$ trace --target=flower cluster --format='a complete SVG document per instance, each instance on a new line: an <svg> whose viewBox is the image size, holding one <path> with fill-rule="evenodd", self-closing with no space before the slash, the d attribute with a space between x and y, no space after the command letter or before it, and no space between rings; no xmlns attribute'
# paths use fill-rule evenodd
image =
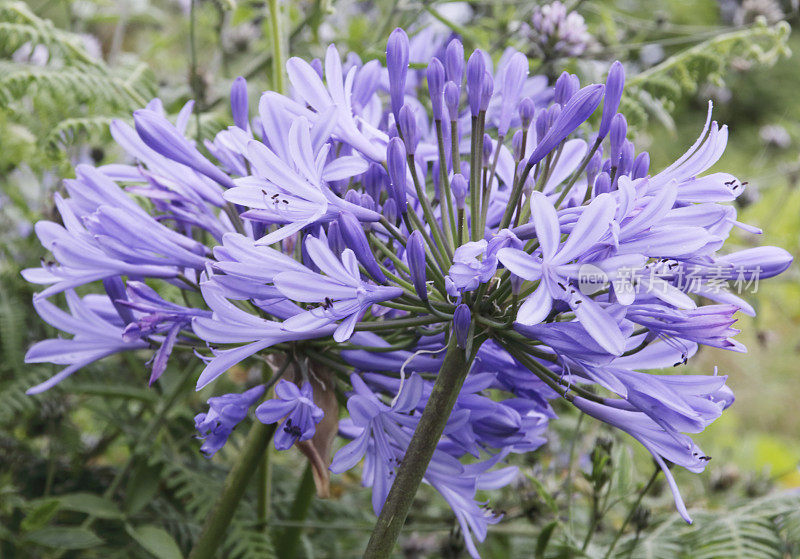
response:
<svg viewBox="0 0 800 559"><path fill-rule="evenodd" d="M553 56L576 57L584 53L593 42L593 38L589 32L583 17L577 12L568 10L566 6L559 0L551 3L535 7L531 20L531 35L538 48L543 52Z"/></svg>
<svg viewBox="0 0 800 559"><path fill-rule="evenodd" d="M466 57L459 39L419 45L398 28L389 37L385 64L342 56L332 44L322 61L291 58L286 65L292 93L263 92L252 115L246 81L237 78L231 92L233 125L200 146L185 135L191 103L171 123L157 99L134 114L134 127L115 121L110 132L133 161L96 167L79 165L55 200L62 222L38 222L36 232L52 258L23 276L46 287L34 300L41 318L75 337L38 342L28 353L27 361L66 364L65 369L29 393L46 390L92 361L123 351L154 349L151 383L164 372L171 352L188 347L206 360L198 390L252 355L275 352L291 362L293 372L254 413L264 423L278 423L275 447L304 446L336 474L362 463L363 484L372 488L375 513L381 510L450 351L463 352L468 365L423 479L453 507L471 555L498 517L476 501L476 491L511 484L517 469L500 465L509 454L531 452L544 443L549 423L557 417L550 403L558 398L637 439L663 468L682 516L690 521L667 462L699 473L709 460L687 434L703 431L734 399L724 376L653 374L640 371L684 365L701 344L743 352L732 327L735 311L753 314L751 305L716 283L757 272L761 280L782 273L793 259L776 246L720 253L732 229L760 232L737 221L733 202L745 185L725 172L704 173L723 155L729 131L708 118L698 139L683 156L662 171L651 171L648 152L637 152L618 109L625 79L621 63L611 65L606 83L582 86L577 76L563 73L551 87L541 76L529 76L526 56L508 49L497 62L480 49ZM211 398L209 413L196 417L206 453L214 454L265 391L261 385L243 394ZM144 282L170 284L186 293L186 307L164 299ZM347 419L322 402L339 390L347 399ZM587 290L579 280L587 265L601 272L604 281ZM430 61L425 71L409 69L409 59L428 49ZM348 441L331 460L327 435L336 433ZM104 291L81 298L72 290L91 282ZM47 299L65 291L69 313ZM689 272L696 281L680 282Z"/></svg>

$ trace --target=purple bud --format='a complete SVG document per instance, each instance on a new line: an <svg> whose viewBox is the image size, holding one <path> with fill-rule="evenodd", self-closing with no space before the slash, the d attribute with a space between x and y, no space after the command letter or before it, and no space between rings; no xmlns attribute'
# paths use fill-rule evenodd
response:
<svg viewBox="0 0 800 559"><path fill-rule="evenodd" d="M407 152L408 155L414 155L419 140L417 131L416 118L412 109L407 105L403 105L400 109L398 117L398 124L403 137Z"/></svg>
<svg viewBox="0 0 800 559"><path fill-rule="evenodd" d="M599 84L594 84L586 87L578 91L567 103L561 111L553 125L544 137L540 139L528 161L528 165L532 166L540 161L563 140L589 118L599 104L602 97L604 86Z"/></svg>
<svg viewBox="0 0 800 559"><path fill-rule="evenodd" d="M328 224L327 238L329 247L339 257L346 247L343 239L341 235L340 227L338 222L333 221Z"/></svg>
<svg viewBox="0 0 800 559"><path fill-rule="evenodd" d="M390 223L395 224L397 221L398 214L397 209L397 205L393 197L389 197L383 204L382 208L382 212L384 216Z"/></svg>
<svg viewBox="0 0 800 559"><path fill-rule="evenodd" d="M428 299L426 280L426 257L425 246L422 235L419 231L415 230L409 235L406 245L406 256L413 285L420 298L424 301Z"/></svg>
<svg viewBox="0 0 800 559"><path fill-rule="evenodd" d="M399 111L403 104L404 100L406 79L409 61L409 41L407 35L404 30L400 28L396 28L391 34L387 43L386 58L386 62L389 79L391 105L392 111L397 119Z"/></svg>
<svg viewBox="0 0 800 559"><path fill-rule="evenodd" d="M481 96L480 111L484 112L487 110L492 98L494 86L494 81L492 76L490 73L486 72L483 79Z"/></svg>
<svg viewBox="0 0 800 559"><path fill-rule="evenodd" d="M239 76L234 81L231 90L230 100L233 119L236 126L246 131L248 128L249 119L248 112L248 99L247 84L245 78Z"/></svg>
<svg viewBox="0 0 800 559"><path fill-rule="evenodd" d="M515 161L520 161L524 155L523 150L523 145L522 141L523 137L523 133L521 129L517 129L513 135L511 144L514 157Z"/></svg>
<svg viewBox="0 0 800 559"><path fill-rule="evenodd" d="M312 68L318 75L320 79L324 79L323 66L322 62L319 58L315 58L311 60L310 65Z"/></svg>
<svg viewBox="0 0 800 559"><path fill-rule="evenodd" d="M649 172L650 161L650 157L648 152L642 152L635 158L631 173L632 178L635 179L642 178L647 176Z"/></svg>
<svg viewBox="0 0 800 559"><path fill-rule="evenodd" d="M445 84L444 91L444 101L447 108L450 120L455 122L458 118L460 97L460 91L454 82L449 81Z"/></svg>
<svg viewBox="0 0 800 559"><path fill-rule="evenodd" d="M134 112L135 127L139 136L146 145L163 156L185 165L203 174L225 186L231 188L235 186L232 180L223 172L204 157L191 142L184 137L165 117L151 110L142 109Z"/></svg>
<svg viewBox="0 0 800 559"><path fill-rule="evenodd" d="M536 177L531 173L529 173L523 185L522 189L524 196L530 196L535 186L536 181L537 177ZM518 166L517 171L517 176L522 176L526 164L523 160Z"/></svg>
<svg viewBox="0 0 800 559"><path fill-rule="evenodd" d="M626 139L623 143L621 151L617 176L629 174L633 164L635 148L632 142Z"/></svg>
<svg viewBox="0 0 800 559"><path fill-rule="evenodd" d="M457 209L465 209L465 201L468 194L468 186L466 178L461 173L454 175L451 180L451 187L456 203Z"/></svg>
<svg viewBox="0 0 800 559"><path fill-rule="evenodd" d="M564 105L571 96L569 93L569 88L571 84L570 74L565 71L557 78L554 89L554 102L559 104Z"/></svg>
<svg viewBox="0 0 800 559"><path fill-rule="evenodd" d="M609 174L606 172L601 172L597 177L594 184L594 191L593 189L594 196L611 191L611 182Z"/></svg>
<svg viewBox="0 0 800 559"><path fill-rule="evenodd" d="M459 88L463 80L464 58L464 52L462 42L457 39L452 39L448 45L445 54L445 60L446 76L447 80L454 82Z"/></svg>
<svg viewBox="0 0 800 559"><path fill-rule="evenodd" d="M613 118L611 123L609 139L610 143L610 151L609 156L611 161L612 167L617 167L619 164L619 159L621 154L623 142L625 140L627 133L627 123L625 117L621 113L617 113Z"/></svg>
<svg viewBox="0 0 800 559"><path fill-rule="evenodd" d="M135 319L131 308L119 302L123 301L127 301L128 297L123 280L118 276L102 279L103 286L109 298L117 313L125 324L133 323Z"/></svg>
<svg viewBox="0 0 800 559"><path fill-rule="evenodd" d="M445 70L443 65L438 58L433 58L429 64L427 70L428 89L432 107L432 111L434 120L443 120L443 95L445 79Z"/></svg>
<svg viewBox="0 0 800 559"><path fill-rule="evenodd" d="M345 194L344 198L346 202L356 205L360 205L360 195L357 191L353 190L348 190Z"/></svg>
<svg viewBox="0 0 800 559"><path fill-rule="evenodd" d="M546 114L547 116L547 128L548 130L553 126L560 115L562 111L562 106L558 104L553 104L548 110Z"/></svg>
<svg viewBox="0 0 800 559"><path fill-rule="evenodd" d="M608 133L611 126L611 122L619 107L625 81L625 74L623 65L619 61L615 61L611 66L607 77L602 117L598 132L599 138L604 138Z"/></svg>
<svg viewBox="0 0 800 559"><path fill-rule="evenodd" d="M458 305L454 313L453 320L453 331L456 338L457 346L460 348L465 349L467 345L471 323L471 313L469 308L466 304L462 304Z"/></svg>
<svg viewBox="0 0 800 559"><path fill-rule="evenodd" d="M375 199L380 198L380 192L384 185L386 174L382 166L376 163L371 163L369 167L363 176L362 183L364 190L368 193Z"/></svg>
<svg viewBox="0 0 800 559"><path fill-rule="evenodd" d="M732 266L724 270L729 274L726 279L734 279L742 274L749 276L758 274L759 279L767 279L779 274L786 270L792 263L793 257L790 253L780 247L768 246L758 247L740 250L718 258L717 263L724 266Z"/></svg>
<svg viewBox="0 0 800 559"><path fill-rule="evenodd" d="M522 129L527 129L532 121L535 115L535 103L531 98L527 97L521 100L518 108L520 117L522 124Z"/></svg>
<svg viewBox="0 0 800 559"><path fill-rule="evenodd" d="M602 160L602 152L598 149L592 156L587 164L586 170L587 178L587 183L591 185L594 181L600 171Z"/></svg>
<svg viewBox="0 0 800 559"><path fill-rule="evenodd" d="M395 137L390 140L387 149L387 164L390 180L390 193L395 202L400 213L405 214L407 210L406 181L406 171L407 167L406 156L406 149L403 141L399 138Z"/></svg>
<svg viewBox="0 0 800 559"><path fill-rule="evenodd" d="M485 61L483 53L477 48L470 57L467 63L467 94L472 116L477 116L480 111L483 91L483 82L486 74L485 67Z"/></svg>
<svg viewBox="0 0 800 559"><path fill-rule="evenodd" d="M491 136L488 134L484 134L483 143L483 164L485 167L489 165L493 151L493 142Z"/></svg>
<svg viewBox="0 0 800 559"><path fill-rule="evenodd" d="M375 211L376 205L373 197L367 193L363 193L360 198L360 205L368 210Z"/></svg>
<svg viewBox="0 0 800 559"><path fill-rule="evenodd" d="M386 283L386 278L380 269L378 264L370 248L369 243L363 229L362 225L356 216L349 212L343 211L340 215L339 220L340 232L346 246L352 250L359 262L376 282L381 283Z"/></svg>
<svg viewBox="0 0 800 559"><path fill-rule="evenodd" d="M498 135L505 136L509 129L513 112L519 103L519 98L526 78L528 73L528 59L521 53L517 52L509 58L503 70L502 83L502 101L498 125Z"/></svg>
<svg viewBox="0 0 800 559"><path fill-rule="evenodd" d="M535 129L537 140L540 141L544 138L547 132L548 128L548 111L541 111L536 115Z"/></svg>

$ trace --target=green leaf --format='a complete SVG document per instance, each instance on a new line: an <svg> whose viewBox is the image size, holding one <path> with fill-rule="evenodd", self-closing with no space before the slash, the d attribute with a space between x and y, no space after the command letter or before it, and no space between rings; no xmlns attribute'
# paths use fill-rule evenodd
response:
<svg viewBox="0 0 800 559"><path fill-rule="evenodd" d="M126 531L137 543L154 556L159 559L183 559L183 556L178 545L170 534L163 529L152 525L147 525L135 527L126 524Z"/></svg>
<svg viewBox="0 0 800 559"><path fill-rule="evenodd" d="M102 539L89 529L76 527L62 527L52 526L33 531L25 535L25 541L47 547L65 550L70 550L85 549L97 546L103 543Z"/></svg>
<svg viewBox="0 0 800 559"><path fill-rule="evenodd" d="M44 527L58 510L60 504L58 499L46 499L35 504L22 521L20 527L24 531L31 531Z"/></svg>
<svg viewBox="0 0 800 559"><path fill-rule="evenodd" d="M126 497L125 508L128 513L132 515L142 510L152 499L158 491L160 481L161 464L150 465L144 460L140 460L138 465L135 468L126 488Z"/></svg>
<svg viewBox="0 0 800 559"><path fill-rule="evenodd" d="M558 507L553 497L538 478L529 474L526 476L533 485L537 493L551 511L557 514L558 510Z"/></svg>
<svg viewBox="0 0 800 559"><path fill-rule="evenodd" d="M535 551L535 559L544 559L546 550L551 537L558 524L558 521L552 521L543 528L537 540Z"/></svg>
<svg viewBox="0 0 800 559"><path fill-rule="evenodd" d="M123 514L113 502L103 497L88 493L74 493L61 496L58 498L62 509L76 511L86 513L102 519L117 519L122 518Z"/></svg>

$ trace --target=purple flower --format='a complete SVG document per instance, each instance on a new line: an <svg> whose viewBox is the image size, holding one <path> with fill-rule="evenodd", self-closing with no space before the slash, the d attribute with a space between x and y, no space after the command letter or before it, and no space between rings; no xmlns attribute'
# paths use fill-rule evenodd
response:
<svg viewBox="0 0 800 559"><path fill-rule="evenodd" d="M493 277L499 263L495 255L487 255L488 242L484 239L476 242L468 242L457 249L454 256L454 263L448 271L448 277L457 293L450 293L455 297L459 291L472 291L478 288L480 284L486 283Z"/></svg>
<svg viewBox="0 0 800 559"><path fill-rule="evenodd" d="M324 417L324 411L314 404L311 384L307 381L300 387L291 382L281 379L275 386L275 394L278 398L267 400L259 405L255 413L259 421L266 424L276 423L284 419L282 425L278 427L274 436L274 442L276 450L287 450L298 441L310 440L315 434L316 426Z"/></svg>
<svg viewBox="0 0 800 559"><path fill-rule="evenodd" d="M182 330L189 330L193 317L211 317L213 313L203 310L184 307L164 300L155 290L140 282L129 281L127 285L127 296L121 300L113 301L116 305L136 312L136 316L132 315L122 333L123 340L133 342L139 339L160 339L160 345L153 358L149 384L152 385L163 373L178 337Z"/></svg>
<svg viewBox="0 0 800 559"><path fill-rule="evenodd" d="M274 284L286 298L296 301L319 303L321 305L299 313L281 323L284 329L293 332L313 332L321 329L336 321L343 320L332 335L337 342L345 341L351 337L355 326L366 310L376 303L398 297L404 292L399 287L385 287L369 284L361 279L356 258L352 250L346 249L342 254L341 260L332 253L325 242L310 236L306 238L305 247L311 259L324 275L307 270L282 272L274 277Z"/></svg>
<svg viewBox="0 0 800 559"><path fill-rule="evenodd" d="M608 231L614 211L614 200L608 195L597 196L581 214L566 241L561 245L561 231L557 214L552 205L542 193L534 192L531 197L531 211L540 247L541 256L535 256L515 248L503 248L498 251L497 256L501 263L514 274L529 281L539 281L538 287L524 302L517 315L517 322L526 325L533 325L543 321L551 311L554 300L564 301L575 313L577 318L595 340L607 351L619 355L623 351L624 339L617 323L599 304L570 285L580 268L570 263L601 241ZM637 255L618 259L614 263L619 268L643 263Z"/></svg>
<svg viewBox="0 0 800 559"><path fill-rule="evenodd" d="M27 352L25 358L25 363L41 363L46 362L67 366L51 378L27 390L26 394L38 394L61 382L79 369L93 362L116 353L148 347L148 343L138 339L127 341L123 338L122 331L124 326L111 302L106 296L89 295L81 299L70 289L65 295L71 313L66 313L42 297L34 297L34 307L41 318L54 327L73 335L72 339L53 338L35 343Z"/></svg>
<svg viewBox="0 0 800 559"><path fill-rule="evenodd" d="M681 466L692 472L698 473L703 471L709 459L689 437L684 435L675 435L666 431L643 413L618 409L593 402L580 397L574 397L573 404L585 413L628 433L643 445L651 454L663 471L672 492L677 510L687 523L692 522L671 472L664 460Z"/></svg>
<svg viewBox="0 0 800 559"><path fill-rule="evenodd" d="M386 65L328 47L323 61L288 60L289 95L265 91L251 116L246 81L237 78L230 91L232 124L199 146L185 134L194 103L187 103L172 123L158 99L134 114L135 128L115 120L110 133L133 163L78 167L55 199L61 222L40 222L35 229L49 257L23 277L46 286L33 303L44 319L74 337L37 342L26 355L29 362L51 362L67 367L31 392L43 391L90 362L121 351L152 350L151 383L162 374L172 353L189 349L205 362L198 390L247 358L301 352L315 378L335 362L360 372L316 388L319 408L308 384L278 383L275 398L258 407L259 420L279 422L275 446L284 449L310 439L326 453L338 416L325 406L353 388L339 431L349 442L337 453L331 469L340 473L364 459L363 482L373 488L373 510L380 511L424 409L443 404L432 390L451 339L473 356L435 448L423 480L438 490L455 513L471 556L498 516L479 506L475 491L500 487L514 479L515 468L496 468L509 453L534 452L544 441L556 397L572 401L584 412L634 435L664 468L667 460L699 472L707 460L685 434L703 431L734 399L722 376L668 375L642 371L680 367L703 345L738 350L735 311L754 314L751 304L719 283L762 280L786 270L793 256L774 246L725 253L724 244L734 228L756 235L762 230L739 221L733 202L745 185L727 172L706 173L726 148L728 129L707 118L700 136L683 156L661 171L650 169L649 154L637 152L619 108L625 78L621 63L612 63L606 82L581 88L578 77L565 72L551 85L544 76L527 77L527 57L509 48L493 70L491 56L476 50L465 64L462 42L425 29L410 40L400 28L388 39ZM552 61L581 52L590 43L582 19L557 2L534 10L535 49ZM216 452L264 389L212 398L209 412L197 417L207 454ZM66 291L67 313L43 298ZM597 133L587 122L603 101ZM77 298L74 287L105 294ZM686 511L669 476L680 512ZM429 62L427 73L408 66ZM182 298L160 290L165 283Z"/></svg>
<svg viewBox="0 0 800 559"><path fill-rule="evenodd" d="M259 385L240 394L234 393L208 398L209 412L195 415L195 426L199 433L199 438L204 439L201 451L209 458L222 448L237 425L246 417L249 410L263 394L265 389L264 385Z"/></svg>

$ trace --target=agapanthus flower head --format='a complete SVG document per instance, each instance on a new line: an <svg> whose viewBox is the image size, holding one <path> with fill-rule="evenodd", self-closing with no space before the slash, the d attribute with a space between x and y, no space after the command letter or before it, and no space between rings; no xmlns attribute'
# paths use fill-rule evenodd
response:
<svg viewBox="0 0 800 559"><path fill-rule="evenodd" d="M567 10L566 6L560 1L556 1L549 4L544 4L536 7L532 16L531 23L532 37L542 51L556 56L577 57L584 53L593 42L593 38L589 32L583 17L576 12Z"/></svg>
<svg viewBox="0 0 800 559"><path fill-rule="evenodd" d="M275 395L255 410L259 421L276 424L275 447L300 447L319 471L344 472L363 461L362 480L373 492L374 511L381 512L410 445L430 444L431 461L420 475L453 507L471 555L499 515L488 514L475 500L476 491L510 484L517 470L499 466L509 453L531 452L542 444L555 414L549 402L559 397L640 441L665 469L680 512L687 515L665 461L699 472L707 461L688 435L706 429L734 399L722 375L660 375L645 371L681 368L702 344L740 352L735 312L755 313L752 305L719 283L777 276L793 262L786 250L764 246L728 253L723 245L735 226L750 235L761 231L738 221L733 202L745 185L727 172L706 173L726 149L727 129L708 118L699 137L683 156L662 170L652 169L648 152L637 152L619 108L625 78L621 63L612 64L604 84L584 84L566 72L551 86L543 76L529 76L526 56L510 48L494 64L490 54L476 49L467 61L459 39L429 45L431 34L412 36L395 29L388 42L386 64L342 56L333 44L316 63L293 58L286 63L292 94L265 92L251 116L246 81L237 78L231 90L232 125L201 146L185 135L191 103L172 121L157 100L134 114L135 127L115 121L111 134L132 159L127 165L79 166L55 201L62 223L40 221L35 231L52 258L22 273L29 281L47 286L33 301L42 319L74 337L33 344L25 359L67 367L29 392L48 390L89 363L122 351L152 352L151 382L159 382L174 351L193 350L206 364L196 383L200 390L240 362L285 362L293 377L274 377ZM260 385L244 393L212 397L197 421L208 455L217 451L266 389ZM582 20L558 2L537 8L533 27L560 54L578 53L588 40ZM441 437L423 444L414 433L429 409L450 411L436 416ZM338 417L337 398L347 398L348 414L337 431L349 442L330 458ZM168 283L187 297L168 298L151 279ZM430 61L426 72L408 72L422 51ZM46 298L64 291L69 313ZM73 289L94 284L98 292L79 298Z"/></svg>

